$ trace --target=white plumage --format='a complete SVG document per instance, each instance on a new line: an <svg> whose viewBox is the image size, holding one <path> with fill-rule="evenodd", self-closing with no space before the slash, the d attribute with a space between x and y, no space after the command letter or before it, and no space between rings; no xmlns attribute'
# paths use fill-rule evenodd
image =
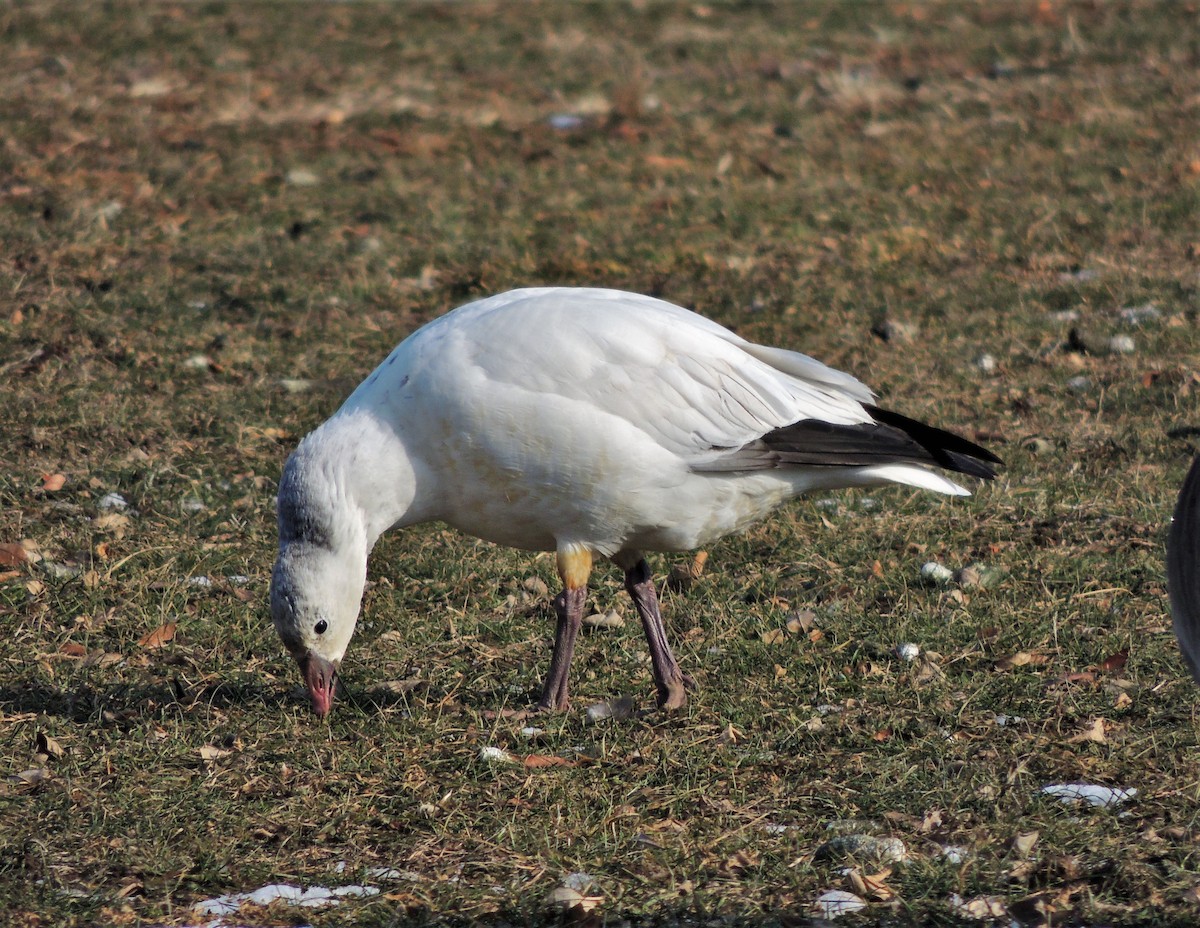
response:
<svg viewBox="0 0 1200 928"><path fill-rule="evenodd" d="M334 677L357 620L370 548L387 529L436 519L488 541L525 549L556 551L565 589L555 602L559 618L554 655L540 705L560 709L567 701L567 673L594 556L610 558L622 568L647 633L661 705L682 706L686 681L670 651L642 552L688 550L743 529L786 501L810 490L896 482L954 495L968 492L925 464L990 478L995 456L964 439L875 408L870 390L856 379L797 352L755 345L695 313L647 296L602 289L542 288L513 291L470 303L425 326L400 344L327 421L303 440L285 467L279 494L280 552L272 580L272 615L284 642L300 663L319 714L329 711Z"/></svg>

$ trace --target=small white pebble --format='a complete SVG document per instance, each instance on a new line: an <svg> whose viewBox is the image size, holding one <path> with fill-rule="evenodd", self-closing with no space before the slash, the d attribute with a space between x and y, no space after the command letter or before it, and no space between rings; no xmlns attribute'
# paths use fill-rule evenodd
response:
<svg viewBox="0 0 1200 928"><path fill-rule="evenodd" d="M532 726L527 726L520 729L520 735L525 738L532 739L539 737L545 733L544 729Z"/></svg>
<svg viewBox="0 0 1200 928"><path fill-rule="evenodd" d="M101 498L97 504L98 508L104 510L123 510L127 509L129 505L127 500L120 494L115 492L110 492Z"/></svg>
<svg viewBox="0 0 1200 928"><path fill-rule="evenodd" d="M607 702L601 702L589 706L586 711L587 718L592 722L596 722L611 718L613 714L612 706Z"/></svg>
<svg viewBox="0 0 1200 928"><path fill-rule="evenodd" d="M203 354L197 354L187 358L183 363L185 367L192 369L208 369L212 363L210 358Z"/></svg>
<svg viewBox="0 0 1200 928"><path fill-rule="evenodd" d="M939 585L944 585L949 583L953 579L954 573L952 570L937 562L931 561L924 564L920 569L920 574L923 579L929 582Z"/></svg>
<svg viewBox="0 0 1200 928"><path fill-rule="evenodd" d="M203 501L195 497L184 498L181 504L184 511L196 513L206 510L206 506Z"/></svg>
<svg viewBox="0 0 1200 928"><path fill-rule="evenodd" d="M1136 349L1136 344L1133 338L1128 335L1121 334L1113 336L1109 341L1109 348L1113 353L1122 354L1128 354L1133 353Z"/></svg>
<svg viewBox="0 0 1200 928"><path fill-rule="evenodd" d="M480 760L492 763L516 763L516 758L506 750L498 747L489 745L481 748L478 756Z"/></svg>
<svg viewBox="0 0 1200 928"><path fill-rule="evenodd" d="M897 646L896 653L902 660L911 662L919 656L920 652L920 647L916 643L908 642L904 642Z"/></svg>
<svg viewBox="0 0 1200 928"><path fill-rule="evenodd" d="M546 121L553 128L560 131L566 131L578 128L583 125L583 118L573 113L557 113L549 116Z"/></svg>
<svg viewBox="0 0 1200 928"><path fill-rule="evenodd" d="M941 855L949 864L956 865L963 863L969 855L968 849L962 846L946 845L941 847Z"/></svg>
<svg viewBox="0 0 1200 928"><path fill-rule="evenodd" d="M993 374L997 368L997 361L992 355L985 353L978 356L974 362L976 368L985 374Z"/></svg>
<svg viewBox="0 0 1200 928"><path fill-rule="evenodd" d="M303 187L311 187L319 184L319 176L314 172L305 168L294 168L287 173L286 178L286 182L292 186Z"/></svg>
<svg viewBox="0 0 1200 928"><path fill-rule="evenodd" d="M1091 381L1087 376L1079 375L1072 378L1066 382L1066 386L1071 392L1078 393L1082 393L1088 391L1092 385Z"/></svg>

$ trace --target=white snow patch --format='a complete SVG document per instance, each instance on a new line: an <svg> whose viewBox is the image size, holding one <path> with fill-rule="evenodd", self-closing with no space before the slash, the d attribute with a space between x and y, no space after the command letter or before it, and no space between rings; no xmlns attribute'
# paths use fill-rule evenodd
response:
<svg viewBox="0 0 1200 928"><path fill-rule="evenodd" d="M304 889L290 884L280 883L266 885L250 892L228 894L197 903L192 911L201 916L218 916L218 921L208 922L209 926L220 925L220 917L236 915L244 904L265 907L279 901L295 906L318 907L337 904L343 897L372 896L380 894L379 888L360 885L349 885L332 888L314 886Z"/></svg>
<svg viewBox="0 0 1200 928"><path fill-rule="evenodd" d="M1118 788L1082 783L1072 784L1052 784L1042 787L1041 792L1058 799L1063 803L1070 804L1082 802L1095 807L1112 807L1120 805L1134 798L1139 790L1132 788Z"/></svg>

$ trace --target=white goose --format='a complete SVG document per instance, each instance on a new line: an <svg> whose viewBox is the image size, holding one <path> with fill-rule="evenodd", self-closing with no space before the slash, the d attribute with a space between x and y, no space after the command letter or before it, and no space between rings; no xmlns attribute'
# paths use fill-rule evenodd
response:
<svg viewBox="0 0 1200 928"><path fill-rule="evenodd" d="M355 629L372 546L389 529L437 519L485 540L523 549L554 551L564 589L554 600L558 622L551 663L538 706L544 710L567 707L569 666L584 613L588 577L596 558L608 558L621 568L647 637L660 707L683 707L688 684L669 646L644 552L691 550L743 529L800 493L896 482L956 496L969 492L924 466L931 465L981 478L993 478L998 457L964 438L874 407L872 392L856 379L799 353L753 344L695 313L648 296L605 289L540 288L511 291L467 304L426 325L401 343L328 420L305 438L285 464L277 496L280 548L271 583L272 619L287 649L298 661L318 716L330 711L339 665Z"/></svg>

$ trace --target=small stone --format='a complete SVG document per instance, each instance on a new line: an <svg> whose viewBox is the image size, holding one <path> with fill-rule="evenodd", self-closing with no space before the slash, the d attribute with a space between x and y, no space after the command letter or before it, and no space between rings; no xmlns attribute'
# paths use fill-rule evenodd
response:
<svg viewBox="0 0 1200 928"><path fill-rule="evenodd" d="M912 341L919 331L915 325L888 318L884 318L871 327L871 333L885 342L905 342Z"/></svg>
<svg viewBox="0 0 1200 928"><path fill-rule="evenodd" d="M814 859L823 859L849 857L882 865L897 863L906 860L908 856L905 845L900 839L892 837L881 837L860 833L855 833L836 836L823 844L814 852Z"/></svg>
<svg viewBox="0 0 1200 928"><path fill-rule="evenodd" d="M597 722L609 719L620 719L627 718L633 715L635 708L635 702L627 696L591 705L587 708L586 713L587 719L592 722Z"/></svg>
<svg viewBox="0 0 1200 928"><path fill-rule="evenodd" d="M586 627L600 629L610 629L621 628L625 626L625 620L615 611L611 611L603 614L599 613L594 613L584 618L582 623Z"/></svg>
<svg viewBox="0 0 1200 928"><path fill-rule="evenodd" d="M906 642L897 646L896 651L897 655L903 660L909 662L913 661L920 655L920 647L916 643Z"/></svg>
<svg viewBox="0 0 1200 928"><path fill-rule="evenodd" d="M805 609L790 613L787 617L786 624L787 631L792 634L796 634L807 633L816 627L816 615L814 611L810 609Z"/></svg>
<svg viewBox="0 0 1200 928"><path fill-rule="evenodd" d="M561 131L568 131L577 129L583 126L584 121L582 117L573 113L557 113L550 115L547 119L547 124L552 128Z"/></svg>
<svg viewBox="0 0 1200 928"><path fill-rule="evenodd" d="M533 576L525 579L522 583L522 588L527 592L535 596L542 597L548 596L549 592L547 584L539 577Z"/></svg>
<svg viewBox="0 0 1200 928"><path fill-rule="evenodd" d="M1113 336L1108 343L1109 351L1114 354L1129 354L1135 352L1136 348L1136 344L1133 338L1128 335L1121 334Z"/></svg>
<svg viewBox="0 0 1200 928"><path fill-rule="evenodd" d="M319 182L319 178L317 174L310 170L305 168L293 168L286 174L285 179L288 184L298 187L309 187L316 186Z"/></svg>
<svg viewBox="0 0 1200 928"><path fill-rule="evenodd" d="M997 361L993 355L985 353L978 356L974 361L975 367L983 373L989 375L994 374L997 369Z"/></svg>
<svg viewBox="0 0 1200 928"><path fill-rule="evenodd" d="M1069 333L1066 347L1068 351L1094 355L1104 355L1109 353L1110 348L1107 340L1079 327L1072 327Z"/></svg>
<svg viewBox="0 0 1200 928"><path fill-rule="evenodd" d="M954 571L937 562L931 561L923 564L920 570L920 575L923 580L934 585L944 586L950 583L954 577Z"/></svg>
<svg viewBox="0 0 1200 928"><path fill-rule="evenodd" d="M102 510L114 510L118 511L128 509L129 505L127 501L121 494L114 492L110 492L101 498L97 504L98 508Z"/></svg>
<svg viewBox="0 0 1200 928"><path fill-rule="evenodd" d="M1023 446L1027 450L1036 455L1041 455L1048 454L1054 451L1055 447L1053 443L1046 438L1038 437L1034 437L1026 441Z"/></svg>
<svg viewBox="0 0 1200 928"><path fill-rule="evenodd" d="M977 567L969 565L961 569L956 573L955 578L956 582L962 587L967 588L977 587L981 585L981 572Z"/></svg>
<svg viewBox="0 0 1200 928"><path fill-rule="evenodd" d="M113 200L105 203L96 209L95 215L98 220L104 223L117 217L124 210L124 206L120 201Z"/></svg>
<svg viewBox="0 0 1200 928"><path fill-rule="evenodd" d="M295 378L284 378L279 381L280 386L282 386L286 392L296 394L306 392L312 389L314 385L313 381L307 379Z"/></svg>
<svg viewBox="0 0 1200 928"><path fill-rule="evenodd" d="M210 368L213 362L207 355L201 354L197 354L191 356L184 360L183 364L185 368L200 370L206 370Z"/></svg>
<svg viewBox="0 0 1200 928"><path fill-rule="evenodd" d="M1066 383L1066 387L1072 392L1078 394L1086 392L1091 389L1092 383L1089 377L1081 375L1070 378Z"/></svg>
<svg viewBox="0 0 1200 928"><path fill-rule="evenodd" d="M498 747L492 746L485 746L481 748L478 756L480 760L490 763L501 764L517 764L521 762L508 751Z"/></svg>

